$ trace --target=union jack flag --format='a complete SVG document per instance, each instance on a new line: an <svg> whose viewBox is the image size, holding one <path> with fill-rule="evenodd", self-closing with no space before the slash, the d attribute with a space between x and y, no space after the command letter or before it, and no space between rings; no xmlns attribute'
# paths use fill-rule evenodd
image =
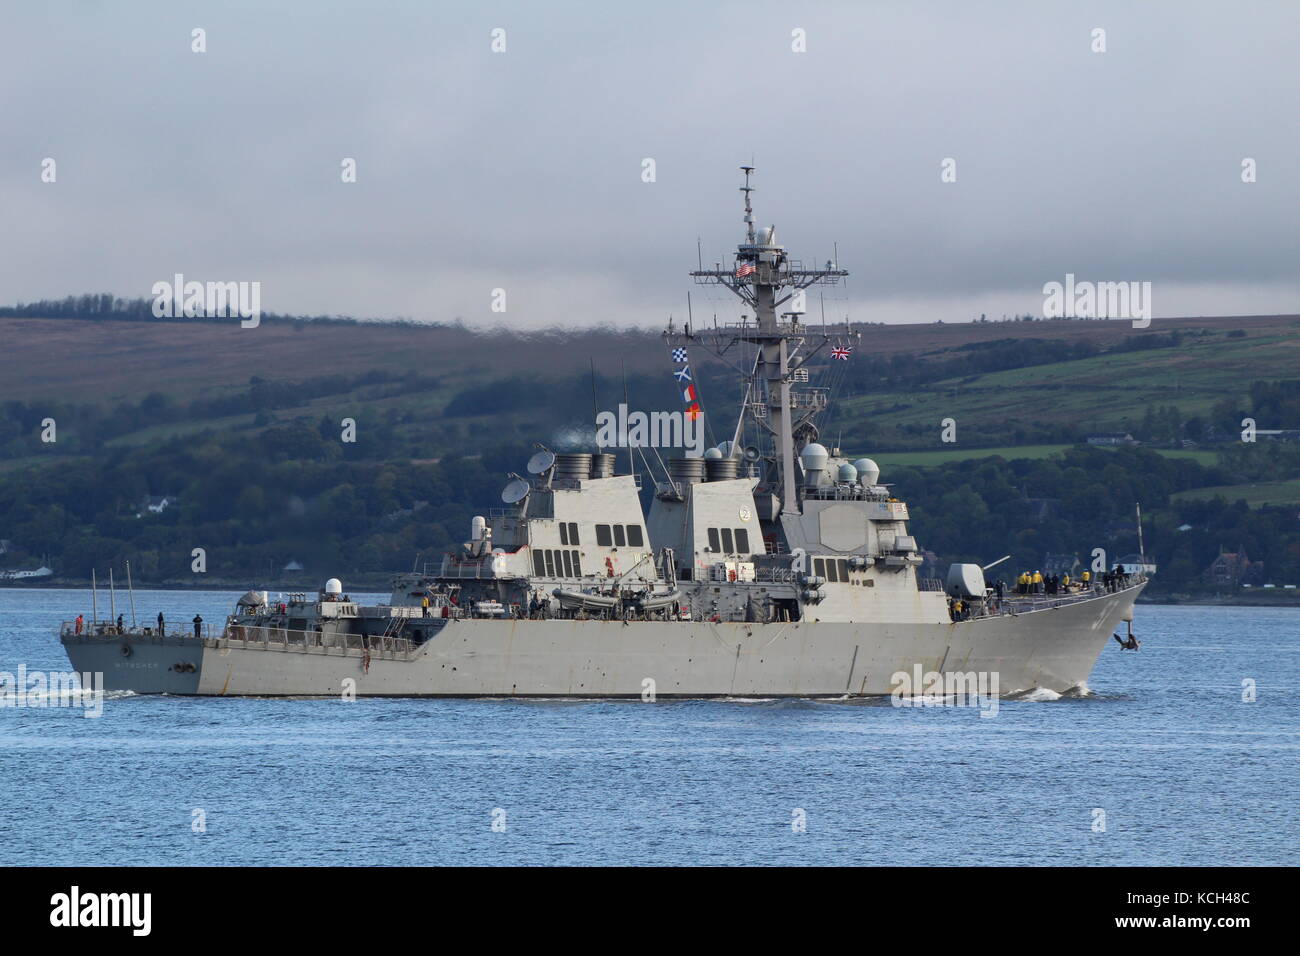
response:
<svg viewBox="0 0 1300 956"><path fill-rule="evenodd" d="M735 272L735 278L741 278L756 272L756 266L752 263L742 263L737 265Z"/></svg>
<svg viewBox="0 0 1300 956"><path fill-rule="evenodd" d="M674 348L671 353L672 360L677 363L687 363L687 350L683 347L678 348Z"/></svg>
<svg viewBox="0 0 1300 956"><path fill-rule="evenodd" d="M832 357L836 359L847 361L853 351L852 347L836 347L832 349Z"/></svg>

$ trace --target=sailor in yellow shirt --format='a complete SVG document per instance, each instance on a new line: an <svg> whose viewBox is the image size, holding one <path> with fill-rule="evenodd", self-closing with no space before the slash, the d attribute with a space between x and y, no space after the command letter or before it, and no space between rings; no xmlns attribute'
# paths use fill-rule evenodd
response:
<svg viewBox="0 0 1300 956"><path fill-rule="evenodd" d="M1090 571L1086 570L1082 574L1081 578L1083 587L1086 589L1089 587L1091 578Z"/></svg>
<svg viewBox="0 0 1300 956"><path fill-rule="evenodd" d="M1062 586L1068 589L1070 585L1070 577L1068 572L1063 574L1062 579Z"/></svg>
<svg viewBox="0 0 1300 956"><path fill-rule="evenodd" d="M1040 571L1036 571L1033 577L1034 593L1042 593L1043 578Z"/></svg>

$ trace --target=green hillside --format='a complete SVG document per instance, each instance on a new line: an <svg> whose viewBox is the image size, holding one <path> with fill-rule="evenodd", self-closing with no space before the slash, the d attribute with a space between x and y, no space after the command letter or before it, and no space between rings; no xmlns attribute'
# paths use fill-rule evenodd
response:
<svg viewBox="0 0 1300 956"><path fill-rule="evenodd" d="M196 540L212 550L212 573L250 583L294 559L318 570L393 570L459 541L466 516L493 506L506 471L518 469L538 440L558 447L591 426L593 406L672 410L682 402L661 337L652 331L603 329L523 334L442 326L276 321L251 331L208 323L0 317L0 479L0 537L12 543L0 567L27 567L47 557L56 571L73 577L128 558L143 581L183 581ZM1126 537L1134 502L1141 501L1150 526L1149 547L1163 568L1154 589L1192 593L1206 586L1201 573L1222 547L1246 547L1263 574L1300 579L1300 444L1241 444L1240 421L1250 415L1262 429L1300 426L1300 316L1156 321L1147 331L1114 322L1016 322L862 327L862 340L849 363L809 363L813 383L832 387L836 412L819 422L823 441L876 459L899 494L913 503L915 533L940 561L1011 554L1037 564L1049 553L1136 550ZM730 437L738 395L731 372L696 349L691 358L713 442ZM1084 437L1099 432L1128 432L1143 448L1086 447ZM169 496L181 502L162 516L138 517L145 496ZM955 421L956 443L940 440L943 420ZM339 442L344 420L355 422L356 442ZM57 421L57 442L41 440L47 419Z"/></svg>

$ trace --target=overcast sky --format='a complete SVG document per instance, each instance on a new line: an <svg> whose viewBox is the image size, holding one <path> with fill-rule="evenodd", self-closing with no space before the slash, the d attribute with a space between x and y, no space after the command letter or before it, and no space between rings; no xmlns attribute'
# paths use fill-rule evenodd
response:
<svg viewBox="0 0 1300 956"><path fill-rule="evenodd" d="M1063 278L1152 281L1155 316L1300 312L1297 230L1300 153L1300 2L1279 2L589 3L21 3L5 0L0 28L0 303L100 290L135 298L178 271L198 280L259 280L266 311L538 325L657 323L684 314L698 237L707 262L723 258L742 234L738 165L756 164L755 210L797 258L821 263L834 248L853 277L825 308L861 321L957 321L1043 310L1043 283ZM694 292L695 313L737 313L727 294ZM492 289L506 289L507 313L490 312ZM193 28L206 30L207 53L190 52ZM357 183L341 182L341 161L356 159ZM1258 182L1242 183L1242 159L1256 160ZM941 162L956 159L957 182L941 183ZM57 182L40 181L44 158L56 160ZM492 52L492 29L505 29L506 52ZM1094 27L1105 29L1106 53L1092 52ZM791 51L794 29L806 31L806 53ZM655 160L656 182L642 182L643 159Z"/></svg>

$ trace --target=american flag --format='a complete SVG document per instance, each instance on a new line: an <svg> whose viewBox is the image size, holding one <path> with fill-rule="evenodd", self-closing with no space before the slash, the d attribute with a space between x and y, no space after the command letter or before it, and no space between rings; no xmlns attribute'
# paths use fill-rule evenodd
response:
<svg viewBox="0 0 1300 956"><path fill-rule="evenodd" d="M832 357L836 359L847 361L853 351L852 347L836 347L832 349Z"/></svg>
<svg viewBox="0 0 1300 956"><path fill-rule="evenodd" d="M752 263L742 263L737 265L735 272L735 278L741 278L756 272L756 266Z"/></svg>
<svg viewBox="0 0 1300 956"><path fill-rule="evenodd" d="M672 350L672 360L676 363L687 363L687 352L686 348L679 347Z"/></svg>

